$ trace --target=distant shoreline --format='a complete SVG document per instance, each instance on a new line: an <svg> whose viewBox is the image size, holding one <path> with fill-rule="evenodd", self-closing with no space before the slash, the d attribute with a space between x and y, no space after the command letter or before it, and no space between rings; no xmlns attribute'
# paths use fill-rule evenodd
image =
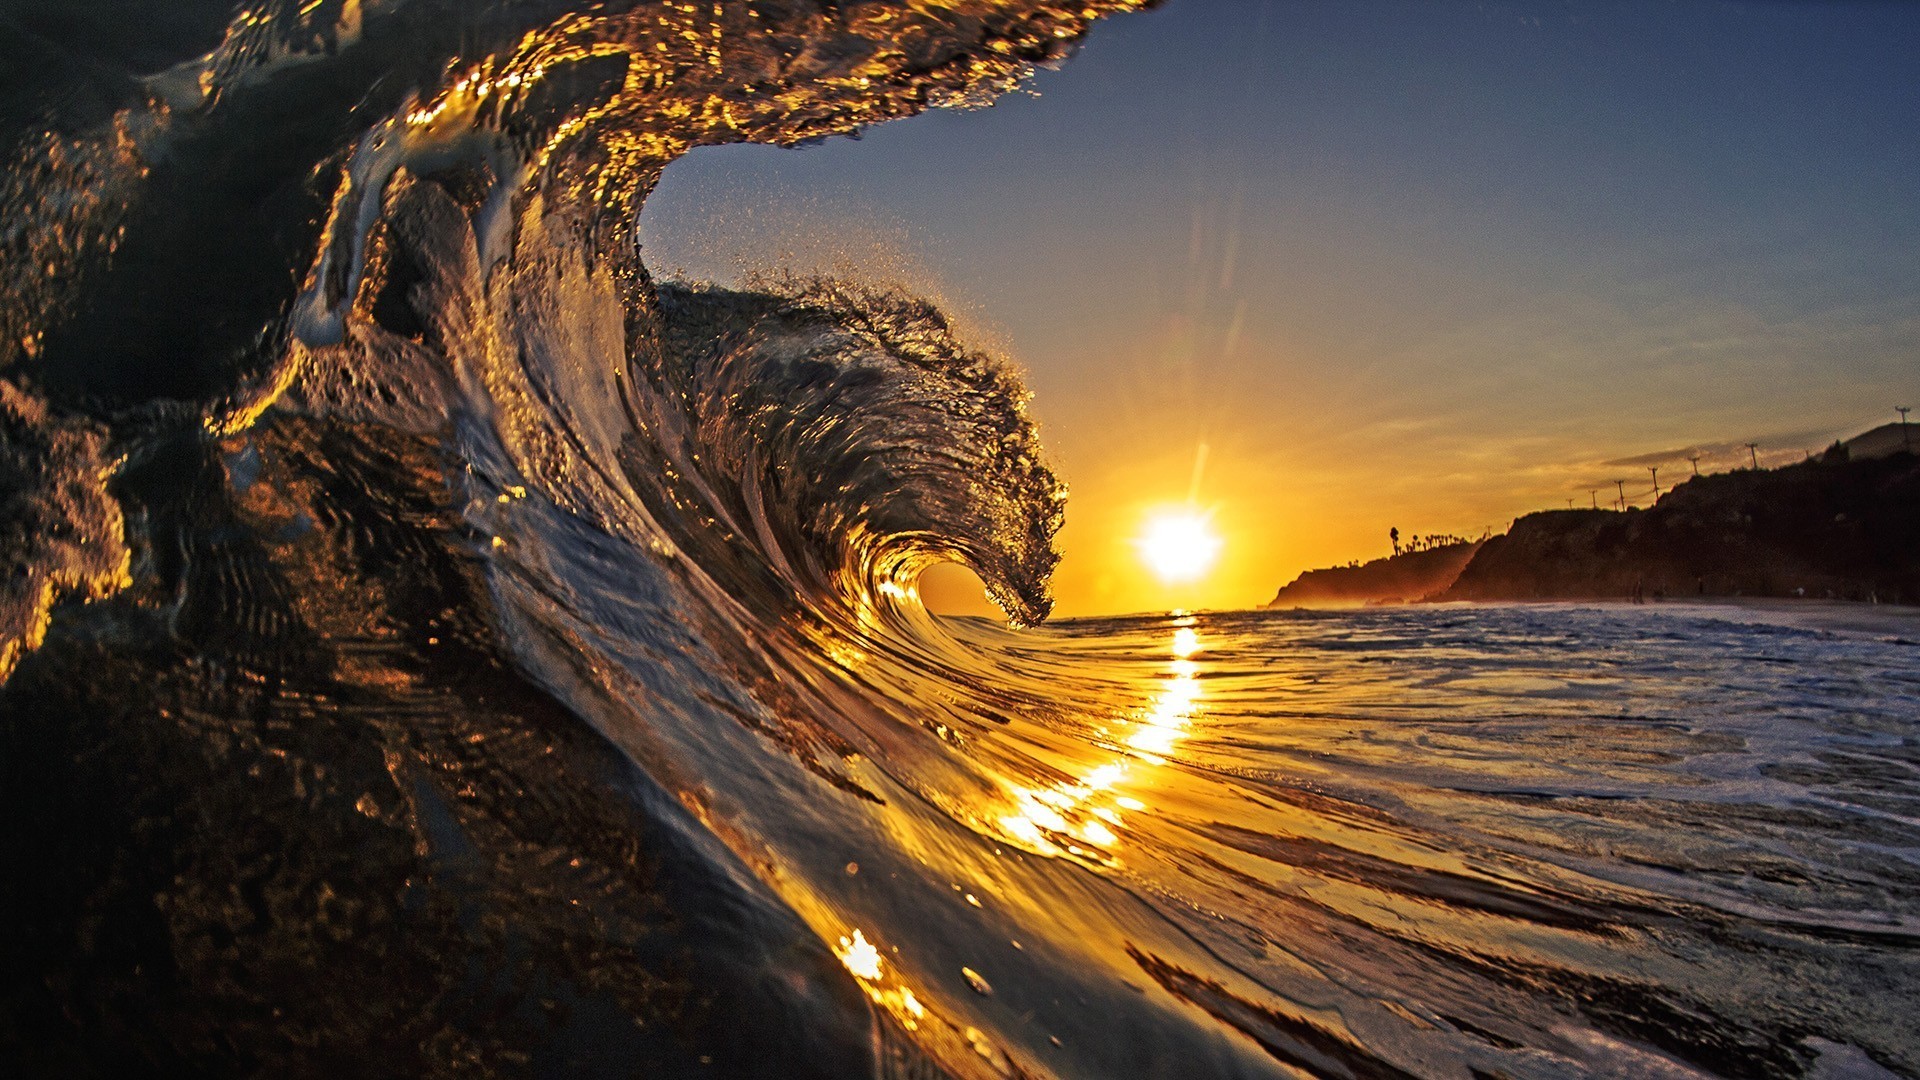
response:
<svg viewBox="0 0 1920 1080"><path fill-rule="evenodd" d="M1847 444L1838 444L1823 457L1775 469L1746 469L1687 478L1646 508L1548 510L1522 515L1505 532L1478 542L1395 554L1365 563L1307 571L1280 589L1267 607L1455 601L1595 601L1716 602L1749 599L1862 601L1911 605L1920 600L1920 461L1902 445L1878 446L1856 458ZM1879 428L1852 443L1888 442Z"/></svg>

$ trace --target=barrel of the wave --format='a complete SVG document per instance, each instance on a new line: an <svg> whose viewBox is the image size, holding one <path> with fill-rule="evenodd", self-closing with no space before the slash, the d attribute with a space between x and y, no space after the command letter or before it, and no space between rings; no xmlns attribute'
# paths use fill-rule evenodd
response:
<svg viewBox="0 0 1920 1080"><path fill-rule="evenodd" d="M0 138L18 148L0 190L16 238L0 256L0 364L39 384L55 413L111 425L118 409L156 399L202 402L209 433L230 438L292 392L309 404L380 414L397 399L422 424L421 385L439 378L495 379L499 364L460 364L462 345L515 350L509 307L526 303L498 274L518 261L512 238L530 210L572 235L575 252L619 294L628 338L608 349L610 366L647 363L658 332L631 231L640 201L668 162L693 145L741 141L800 142L1006 88L1033 64L1057 60L1098 16L1138 5L1104 0L1063 10L1044 3L977 0L923 12L880 3L763 5L541 2L480 4L448 19L438 5L406 0L317 0L242 9L232 4L167 5L166 19L144 20L137 51L113 39L115 19L88 18L89 3L14 38L41 63L0 114ZM17 553L32 570L7 583L6 656L29 650L56 597L105 595L118 575L110 567L77 569L44 550ZM390 215L400 179L443 187L456 216L432 224ZM444 263L418 257L426 232L461 230L477 270L468 282L448 281ZM39 463L22 484L57 489L56 466ZM99 551L123 548L116 530L90 530ZM1013 607L1026 587L1014 584L1001 597ZM83 472L112 472L115 458Z"/></svg>

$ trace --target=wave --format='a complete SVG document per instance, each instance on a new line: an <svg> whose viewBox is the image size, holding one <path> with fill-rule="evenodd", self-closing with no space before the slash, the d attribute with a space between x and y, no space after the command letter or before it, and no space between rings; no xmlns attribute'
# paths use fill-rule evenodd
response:
<svg viewBox="0 0 1920 1080"><path fill-rule="evenodd" d="M284 710L289 696L342 701L435 668L452 626L484 612L474 655L496 655L645 769L640 801L708 867L735 866L746 894L799 915L827 956L880 931L836 896L855 863L916 879L890 902L927 890L895 831L947 848L1004 832L982 808L1006 800L1002 763L963 752L970 734L997 721L967 699L991 673L926 618L913 589L922 570L943 560L967 564L1016 626L1045 620L1066 491L1049 470L1012 368L962 342L937 307L892 288L829 279L769 279L738 289L652 280L634 236L641 204L668 163L695 146L727 142L803 143L936 106L979 105L1065 54L1098 16L1143 5L1114 2L584 4L523 0L451 6L424 0L276 0L239 9L187 4L135 30L93 11L8 13L0 30L46 72L0 118L18 164L0 188L10 224L0 243L0 403L13 514L0 677L40 643L62 597L111 603L57 610L79 635L151 639L188 654L193 705L161 710L222 729L220 746L260 740L206 713L234 671L277 687L257 707ZM972 1072L1038 1068L1034 1045L954 994L956 975L893 958L856 966L890 1068ZM425 781L400 782L445 755L381 722L404 824L426 859L449 844ZM8 695L48 716L50 661ZM803 812L824 789L872 810L869 820ZM436 567L430 589L392 559L405 553ZM375 785L356 806L378 821L390 800ZM796 989L773 1008L823 1013ZM444 707L401 708L425 732ZM993 993L975 973L966 996Z"/></svg>
<svg viewBox="0 0 1920 1080"><path fill-rule="evenodd" d="M802 143L934 106L984 103L1033 66L1059 60L1096 17L1137 3L1048 3L689 5L508 2L457 6L399 0L284 0L233 10L215 4L169 5L146 26L117 26L89 8L7 15L8 38L45 71L8 102L0 133L19 161L0 188L11 222L0 245L0 359L20 400L44 399L56 414L109 423L167 400L205 403L210 434L235 436L289 389L357 408L364 393L421 409L411 422L431 425L449 403L430 388L475 373L498 379L513 349L528 369L511 410L524 425L542 408L591 410L621 399L638 415L655 409L642 392L740 394L766 366L709 356L717 377L743 380L732 390L691 385L693 357L661 353L668 327L633 236L640 204L668 162L694 146L735 141ZM967 505L956 485L902 459L893 466L922 486L919 502L881 494L889 479L879 471L860 482L870 505L856 514L829 513L817 492L802 528L875 549L852 554L863 575L904 573L932 558L973 559L1016 622L1045 617L1046 538L1059 519L1013 384L949 340L937 312L902 298L809 286L766 311L796 328L845 316L843 331L898 359L901 381L928 392L915 423L968 425L954 443L999 435L1003 456L970 446L948 457L987 468L966 485L1017 485L1033 507ZM115 575L60 562L54 590L17 582L8 592L11 651L28 644L58 591L101 596ZM539 402L558 369L591 364L631 371ZM614 445L579 446L563 414L542 434L516 432L595 462L613 461ZM717 293L676 302L684 319L712 319ZM88 533L106 551L120 545L116 523L96 514ZM751 319L754 300L740 298L733 315ZM879 415L907 405L873 398ZM794 452L835 452L797 439Z"/></svg>

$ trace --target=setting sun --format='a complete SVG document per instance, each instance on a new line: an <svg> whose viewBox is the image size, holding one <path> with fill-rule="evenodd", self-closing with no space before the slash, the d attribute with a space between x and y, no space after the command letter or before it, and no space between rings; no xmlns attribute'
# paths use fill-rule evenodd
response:
<svg viewBox="0 0 1920 1080"><path fill-rule="evenodd" d="M1151 519L1136 545L1143 560L1161 581L1168 584L1195 581L1209 570L1220 553L1222 542L1205 515L1191 511L1174 511L1157 515Z"/></svg>

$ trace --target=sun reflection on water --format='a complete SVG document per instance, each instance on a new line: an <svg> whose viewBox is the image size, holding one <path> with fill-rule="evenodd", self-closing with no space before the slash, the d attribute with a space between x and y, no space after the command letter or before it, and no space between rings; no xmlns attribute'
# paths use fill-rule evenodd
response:
<svg viewBox="0 0 1920 1080"><path fill-rule="evenodd" d="M1178 742L1185 738L1203 699L1198 663L1191 658L1204 650L1192 616L1179 619L1171 636L1166 677L1121 744L1133 753L1091 769L1076 782L1057 783L1045 788L1012 787L1013 811L998 822L1008 835L1032 849L1112 862L1123 825L1122 813L1146 810L1144 801L1122 792L1136 762L1156 767L1165 765Z"/></svg>
<svg viewBox="0 0 1920 1080"><path fill-rule="evenodd" d="M1178 660L1186 660L1200 650L1198 634L1192 627L1188 619L1189 625L1178 626L1174 633L1171 647L1172 655Z"/></svg>
<svg viewBox="0 0 1920 1080"><path fill-rule="evenodd" d="M896 978L891 986L884 972L883 959L878 949L867 940L862 930L854 928L849 936L841 936L835 954L850 973L854 975L873 1002L890 1012L909 1031L916 1030L919 1021L925 1018L927 1011L908 985Z"/></svg>
<svg viewBox="0 0 1920 1080"><path fill-rule="evenodd" d="M867 941L862 931L856 928L852 932L851 938L845 937L840 938L840 948L836 951L843 963L852 974L865 981L878 981L882 976L882 959L877 949Z"/></svg>

